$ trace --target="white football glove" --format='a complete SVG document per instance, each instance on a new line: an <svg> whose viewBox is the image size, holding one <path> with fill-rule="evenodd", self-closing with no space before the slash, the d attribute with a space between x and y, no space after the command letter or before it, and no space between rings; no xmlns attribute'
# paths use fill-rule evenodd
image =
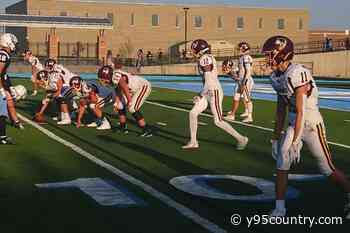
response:
<svg viewBox="0 0 350 233"><path fill-rule="evenodd" d="M302 148L303 144L301 140L300 140L293 142L291 146L288 151L289 161L290 159L291 164L295 163L299 163L300 159L300 152Z"/></svg>
<svg viewBox="0 0 350 233"><path fill-rule="evenodd" d="M201 99L203 97L199 96L194 96L193 98L193 102L194 104L198 103Z"/></svg>
<svg viewBox="0 0 350 233"><path fill-rule="evenodd" d="M279 141L274 139L270 139L272 140L270 141L272 145L272 155L273 159L277 160L278 155L279 151Z"/></svg>

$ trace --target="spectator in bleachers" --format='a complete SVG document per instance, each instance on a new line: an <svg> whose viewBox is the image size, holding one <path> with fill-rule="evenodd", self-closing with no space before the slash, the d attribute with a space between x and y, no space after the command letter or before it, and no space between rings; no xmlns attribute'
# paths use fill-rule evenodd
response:
<svg viewBox="0 0 350 233"><path fill-rule="evenodd" d="M144 54L142 49L139 49L137 53L136 66L137 72L140 72L141 70L141 68L144 64Z"/></svg>
<svg viewBox="0 0 350 233"><path fill-rule="evenodd" d="M153 64L152 63L153 55L151 51L148 51L146 55L147 63L149 65Z"/></svg>

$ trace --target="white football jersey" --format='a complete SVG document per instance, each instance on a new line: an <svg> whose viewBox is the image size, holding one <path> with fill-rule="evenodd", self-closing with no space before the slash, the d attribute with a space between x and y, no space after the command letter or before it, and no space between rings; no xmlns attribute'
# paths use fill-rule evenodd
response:
<svg viewBox="0 0 350 233"><path fill-rule="evenodd" d="M30 56L28 61L31 65L33 67L38 71L43 70L44 68L44 67L40 62L38 58L34 56Z"/></svg>
<svg viewBox="0 0 350 233"><path fill-rule="evenodd" d="M246 79L248 78L252 78L252 72L253 60L251 56L247 54L240 56L239 61L239 66L238 64L239 72L239 76L240 80Z"/></svg>
<svg viewBox="0 0 350 233"><path fill-rule="evenodd" d="M123 77L128 85L128 86L132 93L135 93L141 88L145 85L150 85L148 81L145 79L139 76L131 74L127 72L117 69L118 70L114 70L112 81L114 85L118 85L120 80Z"/></svg>
<svg viewBox="0 0 350 233"><path fill-rule="evenodd" d="M201 56L198 62L198 68L199 72L202 76L204 85L203 89L206 90L211 90L220 89L221 91L221 86L219 81L218 79L218 75L217 64L215 59L213 55L209 54L203 54L205 55ZM209 66L209 71L208 69Z"/></svg>
<svg viewBox="0 0 350 233"><path fill-rule="evenodd" d="M58 88L58 81L62 79L61 74L57 72L51 72L50 74L49 72L48 81L48 87L47 85L46 90L52 91L56 91Z"/></svg>
<svg viewBox="0 0 350 233"><path fill-rule="evenodd" d="M288 68L286 72L284 73L286 86L287 86L287 95L290 101L290 104L291 108L295 107L295 90L299 87L303 86L307 84L309 85L309 89L306 104L306 109L309 110L318 110L318 89L314 80L309 70L303 66L299 64L291 64Z"/></svg>
<svg viewBox="0 0 350 233"><path fill-rule="evenodd" d="M69 85L70 81L72 77L77 76L77 75L70 71L68 69L61 65L56 65L58 64L54 65L53 71L59 73L61 76L64 82L64 85Z"/></svg>

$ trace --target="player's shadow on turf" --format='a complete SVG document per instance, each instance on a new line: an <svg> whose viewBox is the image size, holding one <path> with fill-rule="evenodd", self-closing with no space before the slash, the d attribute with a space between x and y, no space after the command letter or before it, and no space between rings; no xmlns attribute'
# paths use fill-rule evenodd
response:
<svg viewBox="0 0 350 233"><path fill-rule="evenodd" d="M122 142L117 140L113 137L111 137L108 135L98 135L99 139L104 140L109 142L113 142L118 144L121 146L139 153L150 156L168 167L177 171L180 171L181 174L209 174L213 173L210 170L204 169L198 166L196 166L192 163L187 162L183 160L176 158L176 155L169 155L158 151L153 149L153 148L146 147L142 145L129 142ZM130 156L134 156L136 154L130 154Z"/></svg>

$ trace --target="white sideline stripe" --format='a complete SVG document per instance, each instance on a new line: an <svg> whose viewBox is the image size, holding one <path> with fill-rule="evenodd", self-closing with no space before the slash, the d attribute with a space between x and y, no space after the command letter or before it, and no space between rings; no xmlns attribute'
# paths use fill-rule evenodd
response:
<svg viewBox="0 0 350 233"><path fill-rule="evenodd" d="M170 106L166 105L150 101L144 101L149 104L166 108L174 110L176 110L184 112L189 112L191 111L186 109ZM255 125L251 124L249 124L237 121L228 121L231 122L249 127L263 130L273 132L273 129ZM348 149L350 149L350 146L348 145L338 143L329 141L327 141L329 144L341 147ZM213 118L213 116L209 114L205 113L201 113L200 115Z"/></svg>
<svg viewBox="0 0 350 233"><path fill-rule="evenodd" d="M25 122L31 125L52 139L70 148L74 151L98 165L113 173L114 174L139 187L152 196L158 199L163 202L167 205L176 209L179 213L188 218L209 231L215 233L223 233L228 231L221 228L217 225L202 217L187 207L175 201L168 196L158 191L152 187L133 177L124 172L101 160L97 158L88 152L79 147L74 144L67 141L61 138L45 128L32 121L18 113L17 112L18 117Z"/></svg>

